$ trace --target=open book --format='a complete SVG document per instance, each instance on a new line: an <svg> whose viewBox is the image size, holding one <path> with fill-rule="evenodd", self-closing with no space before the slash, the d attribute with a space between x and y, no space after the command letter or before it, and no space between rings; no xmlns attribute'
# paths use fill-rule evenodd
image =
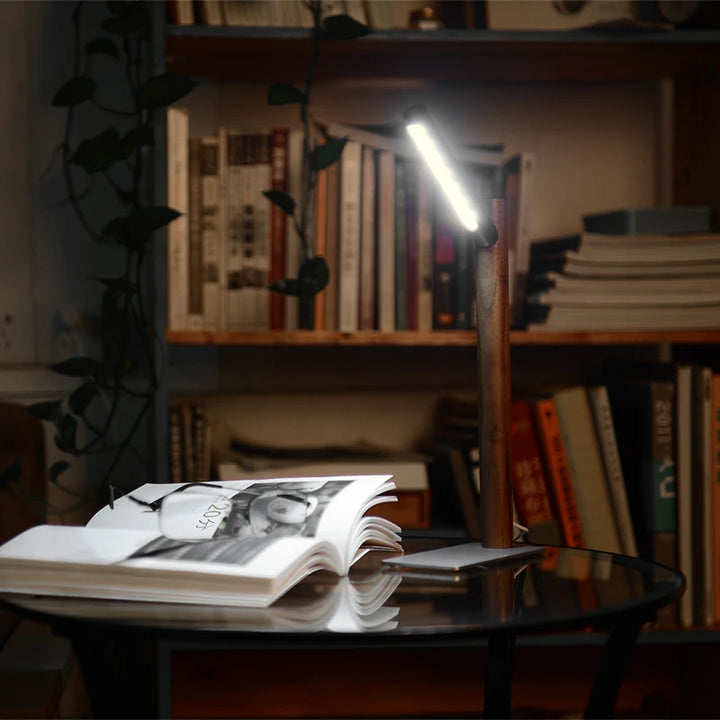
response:
<svg viewBox="0 0 720 720"><path fill-rule="evenodd" d="M29 529L0 547L0 592L255 607L267 607L313 571L326 570L342 576L371 548L400 551L400 527L383 518L365 514L375 505L396 499L388 493L395 489L389 475L370 475L173 484L146 484L98 512L84 527L43 525Z"/></svg>

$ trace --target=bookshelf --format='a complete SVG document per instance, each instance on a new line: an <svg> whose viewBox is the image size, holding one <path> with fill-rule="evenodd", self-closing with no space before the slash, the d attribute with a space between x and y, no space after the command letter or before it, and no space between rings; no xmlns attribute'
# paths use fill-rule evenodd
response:
<svg viewBox="0 0 720 720"><path fill-rule="evenodd" d="M380 31L358 42L328 43L317 71L317 83L330 87L393 88L397 84L430 93L440 87L530 87L540 94L553 83L573 88L602 88L610 84L622 87L636 83L669 84L664 112L671 118L666 138L669 166L661 168L666 189L655 193L669 203L710 205L716 217L720 204L720 184L716 183L720 145L720 31L677 31L618 36L586 31L556 32L504 32L473 30L405 31ZM411 382L427 378L430 392L460 386L459 375L466 378L465 388L473 391L476 332L453 331L380 333L376 332L291 331L247 332L172 331L164 333L168 363L194 368L193 382L169 384L164 392L219 396L226 392L252 394L248 402L237 404L251 414L266 393L277 403L279 393L292 392L292 374L300 367L303 394L296 404L320 390L323 411L333 406L326 394L339 393L339 408L348 399L344 391L393 390L394 378L403 374L397 363L412 364ZM161 53L167 70L217 84L218 91L231 93L234 84L254 87L253 103L262 97L261 90L270 83L303 81L310 45L308 30L189 26L167 26ZM584 361L625 351L644 357L717 356L720 331L594 332L532 332L513 330L510 335L514 373L519 367L523 381L557 363L550 375L556 379L570 356L579 365L568 370L569 383L582 376ZM717 634L708 629L643 636L644 644L717 644ZM158 446L163 448L167 408L158 404ZM161 452L157 467L160 478L168 471ZM554 638L541 638L539 646L556 644ZM592 644L592 640L577 635L579 645ZM158 267L159 287L163 288L163 267ZM283 431L290 431L291 423L279 421ZM444 358L451 369L437 370ZM235 379L241 373L253 375L251 379ZM335 379L325 377L331 369L338 373ZM306 440L310 430L304 429L298 436Z"/></svg>

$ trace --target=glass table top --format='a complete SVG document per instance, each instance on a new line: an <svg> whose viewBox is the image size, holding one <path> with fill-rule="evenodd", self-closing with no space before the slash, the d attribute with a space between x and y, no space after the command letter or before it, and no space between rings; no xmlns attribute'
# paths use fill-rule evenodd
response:
<svg viewBox="0 0 720 720"><path fill-rule="evenodd" d="M601 628L626 614L650 613L678 598L684 589L684 576L668 567L630 557L595 551L550 546L533 558L457 572L440 572L400 568L382 563L388 552L371 552L355 565L349 576L343 579L324 572L312 574L269 608L248 608L19 595L1 596L10 606L45 619L161 631L244 633L431 635L462 633L484 634L501 629L530 632L590 627ZM405 538L403 544L406 553L430 549L460 541L416 538Z"/></svg>

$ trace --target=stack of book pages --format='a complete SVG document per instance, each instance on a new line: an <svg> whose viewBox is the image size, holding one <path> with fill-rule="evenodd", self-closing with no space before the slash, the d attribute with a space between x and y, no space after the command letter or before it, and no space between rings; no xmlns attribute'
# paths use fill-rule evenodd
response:
<svg viewBox="0 0 720 720"><path fill-rule="evenodd" d="M537 330L634 330L711 329L720 327L720 233L708 232L621 234L591 232L533 243L531 265L532 279L527 308L528 329Z"/></svg>

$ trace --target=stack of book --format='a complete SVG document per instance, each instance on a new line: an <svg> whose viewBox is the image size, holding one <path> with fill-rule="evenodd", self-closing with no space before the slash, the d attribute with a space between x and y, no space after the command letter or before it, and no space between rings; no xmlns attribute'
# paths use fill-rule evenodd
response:
<svg viewBox="0 0 720 720"><path fill-rule="evenodd" d="M633 330L708 329L720 327L720 233L710 232L709 208L670 208L664 209L610 213L600 216L586 216L584 234L533 242L531 252L531 276L527 313L528 327L535 330Z"/></svg>
<svg viewBox="0 0 720 720"><path fill-rule="evenodd" d="M330 284L316 297L314 328L347 332L362 330L398 331L472 328L474 313L473 247L457 229L431 177L405 139L336 123L318 129L326 137L348 138L339 161L319 172L307 225L315 253L325 258L330 269ZM168 110L168 203L184 214L168 226L168 324L171 331L198 330L264 331L298 329L297 299L269 292L268 285L286 277L296 277L300 260L300 243L294 220L264 195L267 190L286 192L297 201L301 194L303 136L300 130L285 128L249 131L220 127L216 135L199 138L189 136L189 113L181 107ZM504 198L509 259L512 310L518 322L529 266L529 218L534 155L462 146L458 155L480 198Z"/></svg>
<svg viewBox="0 0 720 720"><path fill-rule="evenodd" d="M678 604L662 611L657 621L664 627L712 626L720 619L720 483L720 374L708 366L685 364L638 364L627 361L607 368L602 382L552 390L541 396L516 398L511 405L511 478L517 520L529 530L529 540L540 544L582 547L643 557L681 570L687 578L687 590ZM439 405L436 449L446 458L444 484L455 489L456 505L468 536L480 536L477 508L477 407L459 400L445 398ZM610 585L595 577L592 592L599 597L610 590Z"/></svg>

